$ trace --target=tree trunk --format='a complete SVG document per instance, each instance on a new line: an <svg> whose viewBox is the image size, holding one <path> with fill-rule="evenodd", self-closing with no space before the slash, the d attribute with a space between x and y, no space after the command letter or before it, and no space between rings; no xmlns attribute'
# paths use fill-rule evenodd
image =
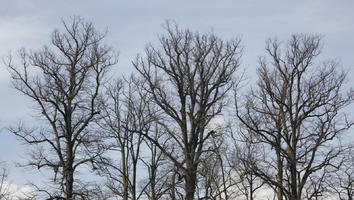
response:
<svg viewBox="0 0 354 200"><path fill-rule="evenodd" d="M185 188L186 192L186 200L194 200L194 196L196 187L196 173L194 172L189 172L191 173L187 173L186 176Z"/></svg>
<svg viewBox="0 0 354 200"><path fill-rule="evenodd" d="M277 182L278 186L277 191L277 199L279 200L283 200L283 183L282 185L283 181L283 164L281 158L281 154L279 149L276 150L277 159L278 175Z"/></svg>
<svg viewBox="0 0 354 200"><path fill-rule="evenodd" d="M171 178L172 182L171 180L171 200L176 200L175 191L176 187L175 189L176 174L176 173L175 171Z"/></svg>
<svg viewBox="0 0 354 200"><path fill-rule="evenodd" d="M68 144L67 147L66 151L68 158L64 171L65 182L65 186L66 198L68 200L72 200L73 198L73 184L74 180L73 176L74 172L73 167L73 160L72 149L69 147L72 145Z"/></svg>

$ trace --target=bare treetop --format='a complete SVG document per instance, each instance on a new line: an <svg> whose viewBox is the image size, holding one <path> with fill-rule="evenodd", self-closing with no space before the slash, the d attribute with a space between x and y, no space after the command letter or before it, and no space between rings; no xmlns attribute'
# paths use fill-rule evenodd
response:
<svg viewBox="0 0 354 200"><path fill-rule="evenodd" d="M70 22L63 22L64 28L63 32L56 30L52 33L51 46L44 46L41 50L28 52L24 48L19 51L19 63L14 62L11 56L7 59L6 64L11 75L13 86L19 91L33 100L40 115L46 125L40 129L28 129L21 125L15 128L9 129L26 143L35 147L30 156L28 166L34 166L39 169L48 168L53 170L53 184L57 186L57 191L50 191L36 187L41 191L47 194L51 198L62 198L71 199L76 197L84 198L88 191L85 187L80 188L78 179L73 179L78 167L84 164L94 164L96 157L103 152L96 143L100 141L100 136L92 132L91 125L101 110L103 105L101 96L106 74L110 66L114 65L117 61L116 55L111 48L101 43L105 35L97 31L92 24L79 17L73 17Z"/></svg>
<svg viewBox="0 0 354 200"><path fill-rule="evenodd" d="M239 66L241 51L239 39L227 41L221 39L211 33L207 34L193 33L188 30L181 30L174 24L167 23L166 28L167 34L159 38L160 46L155 48L152 44L148 45L145 51L147 57L138 57L133 64L140 74L147 82L146 92L151 96L152 102L158 106L161 110L160 115L154 115L157 122L162 125L167 133L171 138L170 150L161 147L159 142L145 135L149 139L156 145L160 147L161 151L173 162L178 169L182 171L185 178L185 187L186 199L193 199L197 182L196 178L197 174L198 166L201 161L203 153L207 151L204 146L207 141L216 135L215 130L207 130L206 126L212 118L221 113L227 102L227 92L231 89L234 73Z"/></svg>
<svg viewBox="0 0 354 200"><path fill-rule="evenodd" d="M310 176L327 166L333 165L335 158L342 153L343 149L338 139L353 125L344 109L353 102L353 94L351 90L345 94L345 87L346 73L339 68L339 63L332 60L317 63L316 58L321 50L320 36L300 34L293 35L288 43L284 47L278 40L268 40L266 49L270 62L265 58L260 58L259 79L257 86L249 92L246 98L245 108L238 107L238 117L245 126L257 137L270 148L269 152L275 152L263 161L266 166L271 165L273 174L266 172L261 163L252 166L253 172L263 179L270 185L277 188L278 199L302 199L302 192Z"/></svg>

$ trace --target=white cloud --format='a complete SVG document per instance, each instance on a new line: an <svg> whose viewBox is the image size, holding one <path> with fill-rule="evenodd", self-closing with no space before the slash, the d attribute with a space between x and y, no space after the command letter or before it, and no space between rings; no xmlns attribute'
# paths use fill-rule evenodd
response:
<svg viewBox="0 0 354 200"><path fill-rule="evenodd" d="M228 125L224 118L220 115L217 115L213 117L207 125L206 128L209 130L215 130L220 131L225 130L228 126Z"/></svg>
<svg viewBox="0 0 354 200"><path fill-rule="evenodd" d="M19 186L15 184L8 182L4 182L5 187L9 189L8 190L10 194L13 199L18 200L25 198L27 196L24 194L29 194L33 192L34 190L34 188L28 185Z"/></svg>

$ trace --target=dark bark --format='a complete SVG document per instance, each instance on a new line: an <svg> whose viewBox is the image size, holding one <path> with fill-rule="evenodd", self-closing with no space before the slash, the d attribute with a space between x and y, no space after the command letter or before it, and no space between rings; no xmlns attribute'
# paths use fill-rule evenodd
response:
<svg viewBox="0 0 354 200"><path fill-rule="evenodd" d="M269 158L263 162L276 172L277 179L271 174L266 172L261 168L255 165L253 166L255 174L260 177L271 186L277 189L278 199L299 200L303 198L303 190L310 176L326 166L330 166L343 151L343 147L338 138L354 124L346 118L345 108L353 102L353 94L350 90L346 95L344 91L345 86L346 74L338 69L338 63L334 61L321 62L317 67L314 59L320 54L320 37L315 35L294 35L284 49L280 47L281 43L276 40L269 40L266 49L271 62L269 62L264 58L260 58L259 79L257 86L250 91L247 97L245 109L237 108L238 118L247 129L259 137L261 141L269 147Z"/></svg>
<svg viewBox="0 0 354 200"><path fill-rule="evenodd" d="M205 34L193 33L188 30L180 30L177 26L173 27L167 23L166 28L167 32L167 36L160 37L161 48L156 48L150 45L146 48L146 58L138 57L134 64L141 77L147 81L147 85L145 88L151 98L151 103L158 106L160 111L153 114L157 123L163 127L167 135L171 138L168 149L162 147L157 141L147 135L144 135L147 139L152 141L178 169L183 174L185 195L186 200L194 199L197 180L198 167L203 155L206 151L204 144L215 134L215 130L206 130L206 126L212 118L221 113L226 103L225 99L230 88L234 72L239 65L240 49L239 44L239 40L225 42L212 34Z"/></svg>
<svg viewBox="0 0 354 200"><path fill-rule="evenodd" d="M78 17L73 17L69 23L64 22L64 32L56 30L52 33L51 44L38 51L33 51L29 53L23 49L19 51L20 63L14 63L10 55L6 63L11 76L14 88L34 101L42 123L42 128L34 129L25 129L21 123L18 127L9 129L27 144L34 147L27 165L35 167L39 170L43 168L51 169L53 177L53 184L59 189L52 192L36 187L51 198L62 198L69 199L82 198L88 194L75 186L79 184L74 177L78 167L84 164L90 164L93 168L97 158L103 151L97 145L101 140L100 136L96 135L92 129L92 125L102 108L101 95L102 88L105 81L105 75L110 66L116 63L116 56L109 47L100 44L105 35L96 31L92 24Z"/></svg>

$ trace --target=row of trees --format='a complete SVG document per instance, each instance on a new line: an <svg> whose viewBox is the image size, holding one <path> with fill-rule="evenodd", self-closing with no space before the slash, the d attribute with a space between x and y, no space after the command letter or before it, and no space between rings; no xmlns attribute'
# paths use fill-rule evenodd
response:
<svg viewBox="0 0 354 200"><path fill-rule="evenodd" d="M201 34L178 28L176 24L166 23L166 35L159 37L159 46L147 45L144 55L140 55L133 61L134 75L113 80L108 70L117 63L117 55L112 48L103 44L104 34L97 31L92 24L76 16L69 22L64 22L64 31L55 30L52 34L51 44L38 51L20 50L18 58L9 56L5 63L11 75L13 87L34 101L40 118L44 123L39 127L27 127L21 124L11 127L10 131L23 140L32 149L26 165L51 174L50 185L33 185L37 192L33 194L32 199L147 199L253 199L265 190L271 197L279 200L320 199L328 199L331 195L344 199L353 199L353 148L341 140L348 137L349 130L353 123L344 111L353 101L353 92L345 86L346 73L340 70L338 63L332 60L320 63L315 60L321 49L320 37L316 35L294 35L286 45L276 40L268 40L266 50L267 56L259 59L258 83L241 94L242 73L238 71L242 50L239 39L225 41L211 33ZM80 174L91 173L89 178L80 179Z"/></svg>

